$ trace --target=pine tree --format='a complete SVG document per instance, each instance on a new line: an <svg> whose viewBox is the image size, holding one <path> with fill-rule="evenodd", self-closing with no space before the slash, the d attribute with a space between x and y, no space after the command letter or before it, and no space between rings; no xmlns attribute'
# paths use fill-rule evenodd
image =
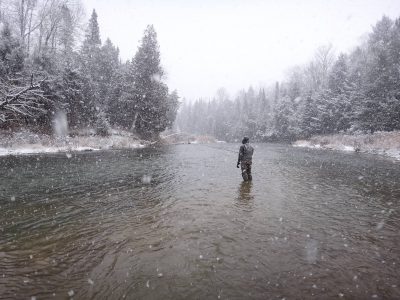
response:
<svg viewBox="0 0 400 300"><path fill-rule="evenodd" d="M298 111L297 120L299 131L299 135L303 138L307 138L311 136L320 132L320 121L318 118L318 111L311 93L306 95L300 104Z"/></svg>
<svg viewBox="0 0 400 300"><path fill-rule="evenodd" d="M274 111L273 128L275 138L282 140L292 140L294 137L294 129L293 125L294 117L294 106L293 102L290 98L286 96L279 100L275 107Z"/></svg>
<svg viewBox="0 0 400 300"><path fill-rule="evenodd" d="M262 139L266 132L268 127L270 126L271 118L271 109L270 104L267 98L266 97L265 90L261 88L257 97L258 107L256 115L257 119L257 123L256 136L260 139Z"/></svg>
<svg viewBox="0 0 400 300"><path fill-rule="evenodd" d="M100 90L98 102L105 112L107 111L110 103L118 98L114 98L115 87L118 86L117 77L119 76L118 71L120 67L119 58L119 49L115 47L112 43L110 39L107 39L105 43L101 48L100 53L100 57L98 62L99 73L99 77L97 78L98 86Z"/></svg>
<svg viewBox="0 0 400 300"><path fill-rule="evenodd" d="M375 26L369 37L368 44L368 65L367 76L368 84L366 92L367 98L363 107L362 117L365 121L366 128L372 131L379 130L393 130L389 117L391 108L389 103L393 95L391 93L397 84L395 73L399 71L396 69L396 65L392 58L390 51L390 46L392 41L393 21L385 15Z"/></svg>
<svg viewBox="0 0 400 300"><path fill-rule="evenodd" d="M344 54L340 54L338 59L333 66L328 79L328 98L331 99L332 105L332 118L336 124L332 128L333 131L345 131L350 128L351 116L351 108L350 95L351 85L349 81L348 60L347 56Z"/></svg>
<svg viewBox="0 0 400 300"><path fill-rule="evenodd" d="M84 97L84 105L85 113L82 119L88 124L93 124L96 120L97 115L103 108L100 103L100 92L99 81L100 73L98 61L100 60L100 52L101 42L99 28L97 18L97 14L95 10L93 10L86 32L82 47L80 51L80 61L82 72L84 79L83 93Z"/></svg>
<svg viewBox="0 0 400 300"><path fill-rule="evenodd" d="M276 104L277 103L279 98L280 98L280 85L278 81L275 83L274 96L274 104Z"/></svg>
<svg viewBox="0 0 400 300"><path fill-rule="evenodd" d="M340 54L336 62L334 64L330 73L328 77L328 87L331 92L335 95L342 94L340 93L344 93L349 89L348 74L348 67L347 56L344 54Z"/></svg>
<svg viewBox="0 0 400 300"><path fill-rule="evenodd" d="M101 46L100 29L99 31L98 19L97 21L98 16L95 10L93 10L92 13L86 32L85 37L85 39L83 43L83 49L89 50L93 50L97 49Z"/></svg>
<svg viewBox="0 0 400 300"><path fill-rule="evenodd" d="M70 128L79 129L82 125L85 114L84 100L82 92L83 88L83 81L80 75L77 71L67 68L64 71L62 78L61 92L63 101L65 104L65 108L67 115L68 120Z"/></svg>
<svg viewBox="0 0 400 300"><path fill-rule="evenodd" d="M177 112L180 104L177 90L174 90L173 92L168 95L167 108L166 116L167 122L167 128L172 128L174 122L176 118Z"/></svg>
<svg viewBox="0 0 400 300"><path fill-rule="evenodd" d="M70 67L72 63L72 59L74 42L74 32L73 21L70 9L65 4L61 8L61 21L60 32L59 43L61 47L61 57L63 62L66 67Z"/></svg>
<svg viewBox="0 0 400 300"><path fill-rule="evenodd" d="M131 98L134 104L134 108L135 116L133 120L133 127L138 134L146 138L154 137L167 128L169 123L167 113L169 109L168 104L169 99L168 88L162 81L164 72L160 64L160 55L159 46L157 40L157 35L152 25L149 25L146 29L140 45L131 65L130 76L130 83L133 87Z"/></svg>
<svg viewBox="0 0 400 300"><path fill-rule="evenodd" d="M390 55L392 60L392 66L391 81L394 83L392 87L390 96L388 105L389 103L388 123L391 124L391 129L396 130L400 130L400 18L397 18L392 29L391 42L389 46Z"/></svg>

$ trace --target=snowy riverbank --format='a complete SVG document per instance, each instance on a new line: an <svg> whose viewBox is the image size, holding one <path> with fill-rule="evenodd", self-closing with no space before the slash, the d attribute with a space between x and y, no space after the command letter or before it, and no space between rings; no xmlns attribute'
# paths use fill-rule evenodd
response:
<svg viewBox="0 0 400 300"><path fill-rule="evenodd" d="M352 135L340 134L325 136L315 136L307 140L299 140L293 143L293 146L298 147L304 147L318 149L324 149L356 152L360 152L383 155L395 158L400 160L400 131L393 132L377 132L373 134L364 134Z"/></svg>
<svg viewBox="0 0 400 300"><path fill-rule="evenodd" d="M152 142L141 140L129 132L113 131L111 135L105 137L93 135L79 135L72 137L55 137L48 135L34 133L27 131L19 131L21 132L10 133L0 132L0 156L43 153L73 152L76 151L91 151L113 149L131 149L147 147Z"/></svg>
<svg viewBox="0 0 400 300"><path fill-rule="evenodd" d="M174 134L169 134L162 136L161 137L164 143L171 144L201 144L216 143L220 143L225 141L219 141L214 137L210 135L199 135L184 133L172 133Z"/></svg>

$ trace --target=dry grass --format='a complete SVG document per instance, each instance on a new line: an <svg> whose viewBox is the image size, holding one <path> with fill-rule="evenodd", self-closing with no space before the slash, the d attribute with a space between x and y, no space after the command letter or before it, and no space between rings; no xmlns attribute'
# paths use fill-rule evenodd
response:
<svg viewBox="0 0 400 300"><path fill-rule="evenodd" d="M71 137L55 137L43 134L38 134L27 131L21 131L12 133L6 132L0 132L0 146L3 152L7 150L26 151L27 153L30 149L33 153L40 152L40 148L45 152L72 151L86 149L119 149L143 147L150 144L152 142L141 140L130 133L120 132L112 132L112 135L104 137L100 136L86 135L82 134Z"/></svg>
<svg viewBox="0 0 400 300"><path fill-rule="evenodd" d="M338 134L329 136L315 136L310 139L311 142L322 145L320 146L329 145L346 145L361 149L395 149L400 150L400 134L399 130L394 132L377 132L373 134L351 135Z"/></svg>

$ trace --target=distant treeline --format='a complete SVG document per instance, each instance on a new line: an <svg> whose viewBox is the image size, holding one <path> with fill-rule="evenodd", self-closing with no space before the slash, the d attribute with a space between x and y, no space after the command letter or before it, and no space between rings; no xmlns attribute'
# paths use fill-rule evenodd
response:
<svg viewBox="0 0 400 300"><path fill-rule="evenodd" d="M23 127L44 131L51 130L54 115L66 114L70 129L94 128L98 134L107 134L112 126L131 130L145 137L153 136L171 126L175 119L178 103L177 91L170 93L167 86L163 81L164 72L160 64L160 55L156 32L151 24L145 31L140 45L132 60L122 64L119 57L119 49L108 39L102 44L96 13L94 9L88 24L81 31L83 15L80 0L12 0L5 3L0 1L0 128L13 130Z"/></svg>
<svg viewBox="0 0 400 300"><path fill-rule="evenodd" d="M266 90L262 89L256 91L250 87L247 91L243 91L234 99L229 99L224 89L219 90L215 99L211 101L199 100L193 103L184 103L177 120L177 126L182 131L200 134L211 134L219 139L231 141L246 136L259 141L287 141L322 134L386 131L400 130L400 18L394 21L384 16L374 27L367 40L356 48L352 53L335 56L330 45L318 49L312 61L304 66L293 67L285 81Z"/></svg>

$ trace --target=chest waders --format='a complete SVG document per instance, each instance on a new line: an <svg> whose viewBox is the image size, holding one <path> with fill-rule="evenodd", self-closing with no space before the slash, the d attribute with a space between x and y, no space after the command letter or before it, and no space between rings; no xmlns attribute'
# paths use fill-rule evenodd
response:
<svg viewBox="0 0 400 300"><path fill-rule="evenodd" d="M251 169L252 163L252 157L254 149L250 145L246 144L244 144L243 147L243 151L242 155L241 164L242 177L244 181L251 181L252 179Z"/></svg>

